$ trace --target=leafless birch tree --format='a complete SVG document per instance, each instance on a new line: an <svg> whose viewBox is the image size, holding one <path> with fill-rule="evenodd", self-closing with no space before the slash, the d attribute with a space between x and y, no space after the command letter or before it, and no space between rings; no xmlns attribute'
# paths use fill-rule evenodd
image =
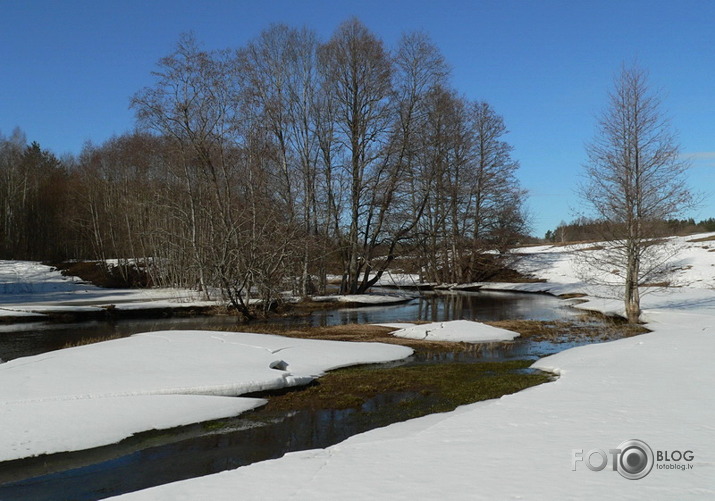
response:
<svg viewBox="0 0 715 501"><path fill-rule="evenodd" d="M599 118L597 135L587 146L588 161L586 168L587 180L581 190L581 196L606 223L608 246L591 265L601 271L603 281L611 283L614 276L621 282L626 315L630 323L638 322L641 314L640 299L640 287L662 278L662 273L667 270L666 257L654 231L655 226L679 214L693 204L693 197L686 184L685 175L688 164L683 158L672 128L662 109L659 97L651 91L646 72L637 65L622 68L608 97L608 106Z"/></svg>

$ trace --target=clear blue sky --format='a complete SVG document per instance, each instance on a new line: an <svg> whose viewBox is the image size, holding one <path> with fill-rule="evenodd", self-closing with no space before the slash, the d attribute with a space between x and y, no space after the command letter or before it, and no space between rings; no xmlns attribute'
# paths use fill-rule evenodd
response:
<svg viewBox="0 0 715 501"><path fill-rule="evenodd" d="M693 217L715 217L715 2L707 0L494 1L316 0L187 1L181 0L0 0L0 131L7 136L18 125L29 138L59 155L79 152L87 139L99 144L111 136L133 130L135 117L127 105L132 94L153 82L151 74L158 59L171 53L181 32L193 31L207 50L241 46L273 22L313 28L326 40L341 21L355 15L392 48L403 32L421 30L428 33L451 65L453 85L468 98L486 100L503 116L510 132L507 137L521 166L519 178L530 193L529 205L533 213L533 233L540 236L563 220L571 220L580 205L575 193L585 159L584 144L594 136L596 115L605 107L607 92L622 63L635 61L648 70L653 88L662 89L665 108L678 132L683 151L693 157L692 186L711 195Z"/></svg>

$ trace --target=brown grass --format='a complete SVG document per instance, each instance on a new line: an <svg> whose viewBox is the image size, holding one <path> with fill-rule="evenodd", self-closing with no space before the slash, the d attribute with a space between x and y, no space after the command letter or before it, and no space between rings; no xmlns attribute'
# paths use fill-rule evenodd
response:
<svg viewBox="0 0 715 501"><path fill-rule="evenodd" d="M574 245L593 243L599 242L601 240L581 240L577 241L557 242L550 244L554 247L562 247Z"/></svg>
<svg viewBox="0 0 715 501"><path fill-rule="evenodd" d="M241 332L249 332L273 334L289 337L326 340L358 342L379 342L407 346L417 350L428 351L451 350L469 350L471 345L464 343L429 341L400 338L388 334L394 330L393 328L367 324L352 324L324 327L284 327L268 324L249 324L247 325L237 325L230 329ZM419 324L428 322L415 322Z"/></svg>
<svg viewBox="0 0 715 501"><path fill-rule="evenodd" d="M536 321L532 320L510 320L490 322L485 323L493 326L519 332L522 337L538 341L565 342L594 341L607 341L641 334L651 331L641 325L629 324L621 319L598 314L588 313L576 319L570 320Z"/></svg>
<svg viewBox="0 0 715 501"><path fill-rule="evenodd" d="M606 248L602 245L594 245L594 246L577 249L575 249L576 252L595 251L603 250Z"/></svg>
<svg viewBox="0 0 715 501"><path fill-rule="evenodd" d="M715 235L709 237L705 237L694 239L689 240L686 242L696 243L700 242L704 242L715 241Z"/></svg>
<svg viewBox="0 0 715 501"><path fill-rule="evenodd" d="M559 294L558 297L562 299L573 299L587 297L588 295L584 293L567 293L563 294Z"/></svg>
<svg viewBox="0 0 715 501"><path fill-rule="evenodd" d="M118 334L111 334L113 335L102 336L82 339L75 341L68 342L63 345L61 349L76 347L108 341L118 339L125 337L125 336Z"/></svg>

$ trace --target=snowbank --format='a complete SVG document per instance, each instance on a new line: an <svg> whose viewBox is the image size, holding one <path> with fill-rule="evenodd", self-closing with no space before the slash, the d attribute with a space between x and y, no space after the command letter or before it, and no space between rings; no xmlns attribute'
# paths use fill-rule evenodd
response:
<svg viewBox="0 0 715 501"><path fill-rule="evenodd" d="M164 429L194 423L234 416L264 404L265 400L252 398L232 398L196 395L149 395L113 397L87 395L77 399L10 402L0 402L0 460L5 461L45 454L86 449L118 442L138 432L156 429Z"/></svg>
<svg viewBox="0 0 715 501"><path fill-rule="evenodd" d="M356 294L352 295L317 296L312 296L312 300L318 302L331 302L358 305L384 305L399 304L411 301L414 297L413 296L395 295L363 294Z"/></svg>
<svg viewBox="0 0 715 501"><path fill-rule="evenodd" d="M165 428L234 415L263 403L260 399L230 398L246 393L305 384L328 370L360 363L375 363L405 358L413 352L410 348L376 343L345 343L330 341L306 340L259 334L210 332L206 331L164 331L144 334L12 360L0 366L0 461L62 451L76 450L113 443L140 431Z"/></svg>
<svg viewBox="0 0 715 501"><path fill-rule="evenodd" d="M475 343L510 341L520 335L516 332L494 327L478 322L463 320L454 320L456 321L441 322L403 327L390 334L397 337L433 341L441 341Z"/></svg>
<svg viewBox="0 0 715 501"><path fill-rule="evenodd" d="M52 267L35 262L23 261L0 261L0 317L35 317L42 318L48 314L65 313L104 313L108 307L125 310L214 306L215 302L202 301L194 291L167 288L145 289L107 289L84 283L75 277L66 277Z"/></svg>
<svg viewBox="0 0 715 501"><path fill-rule="evenodd" d="M461 407L450 413L432 415L364 433L327 449L299 452L234 470L124 495L123 499L169 500L210 498L215 500L234 499L238 491L243 499L491 499L715 499L715 401L711 387L715 378L715 292L711 288L715 277L714 254L715 243L689 242L681 257L688 263L680 273L692 286L644 296L643 305L652 333L612 342L576 348L542 359L533 366L560 374L559 380L494 400ZM563 248L528 248L520 266L552 281L547 284L513 284L514 289L544 288L566 292L585 292ZM652 448L655 457L653 470L641 480L628 480L612 469L612 450L630 438L642 440ZM613 311L619 304L612 299L591 296L587 308ZM591 464L599 467L601 449L609 464L600 471L591 471L579 457L588 456L596 449Z"/></svg>

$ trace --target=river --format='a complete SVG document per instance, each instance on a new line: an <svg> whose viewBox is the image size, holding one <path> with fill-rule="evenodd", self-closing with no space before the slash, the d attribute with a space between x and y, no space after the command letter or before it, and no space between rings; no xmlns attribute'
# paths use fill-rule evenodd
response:
<svg viewBox="0 0 715 501"><path fill-rule="evenodd" d="M182 479L204 475L280 456L290 451L327 447L355 434L398 420L389 410L415 395L394 392L375 396L357 409L326 409L265 415L258 413L226 420L217 425L198 424L161 432L151 432L126 440L121 443L92 450L0 463L0 499L63 499L86 500L97 499ZM552 320L572 317L575 311L556 298L545 295L491 292L452 294L431 294L402 305L317 311L307 317L274 319L277 330L288 325L326 326L353 323L379 323L422 320L439 321L462 319L485 321L513 319ZM220 329L229 327L236 321L228 316L153 320L126 320L114 322L87 322L75 324L33 324L0 326L0 356L4 361L58 349L65 345L108 335L126 336L139 332L173 329ZM573 345L516 339L516 342L476 345L473 350L417 354L400 364L478 363L518 359L534 359Z"/></svg>

